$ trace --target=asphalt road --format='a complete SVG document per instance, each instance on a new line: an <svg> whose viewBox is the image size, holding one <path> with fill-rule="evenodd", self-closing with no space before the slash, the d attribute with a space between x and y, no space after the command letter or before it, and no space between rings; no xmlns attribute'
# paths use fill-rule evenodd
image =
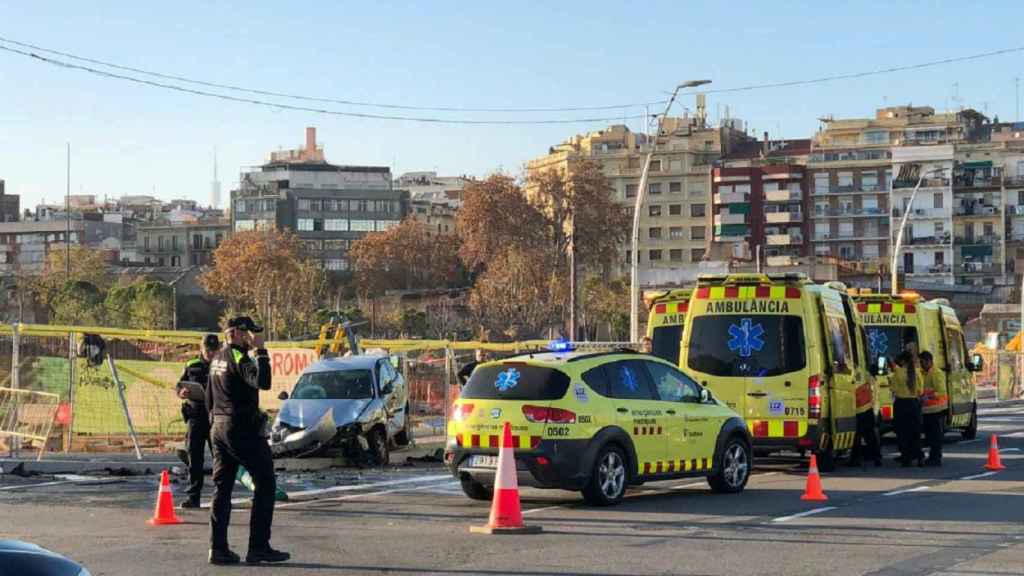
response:
<svg viewBox="0 0 1024 576"><path fill-rule="evenodd" d="M884 468L843 468L822 478L829 502L802 503L806 466L791 458L763 459L743 495L715 495L699 480L655 483L633 490L622 505L606 509L587 508L575 493L523 490L526 522L544 527L541 535L491 536L469 534L468 527L486 522L488 504L466 500L456 483L435 465L423 464L386 470L317 473L288 477L290 492L314 499L279 505L275 516L273 544L293 553L293 563L259 569L279 574L509 574L520 575L575 574L635 575L664 574L995 575L1024 574L1024 404L984 406L979 440L964 443L948 436L943 468L899 468L888 455ZM185 526L147 527L157 491L153 477L0 479L0 536L32 541L80 561L95 574L224 574L256 571L250 568L212 567L205 564L208 531L205 512L185 512ZM990 435L998 432L1006 471L989 474L983 469ZM241 508L234 513L231 540L237 552L245 553L248 513Z"/></svg>

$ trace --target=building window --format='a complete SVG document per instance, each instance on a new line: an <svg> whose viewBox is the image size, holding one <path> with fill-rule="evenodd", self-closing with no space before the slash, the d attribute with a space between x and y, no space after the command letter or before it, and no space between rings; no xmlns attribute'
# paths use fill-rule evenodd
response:
<svg viewBox="0 0 1024 576"><path fill-rule="evenodd" d="M670 261L681 262L683 258L683 249L669 249L669 257Z"/></svg>
<svg viewBox="0 0 1024 576"><path fill-rule="evenodd" d="M661 235L662 229L659 227L653 227L649 229L649 239L662 239L662 233Z"/></svg>
<svg viewBox="0 0 1024 576"><path fill-rule="evenodd" d="M814 177L815 189L814 187L815 194L825 194L829 192L830 184L830 175L826 172L822 172L820 173L815 173Z"/></svg>
<svg viewBox="0 0 1024 576"><path fill-rule="evenodd" d="M690 217L705 217L705 204L701 203L699 204L692 204L690 207Z"/></svg>
<svg viewBox="0 0 1024 576"><path fill-rule="evenodd" d="M255 220L239 220L235 222L235 231L244 231L253 230L255 226Z"/></svg>
<svg viewBox="0 0 1024 576"><path fill-rule="evenodd" d="M659 250L649 250L649 261L662 261L662 250L658 249Z"/></svg>
<svg viewBox="0 0 1024 576"><path fill-rule="evenodd" d="M679 239L684 239L683 228L678 226L674 226L669 228L669 238L678 240Z"/></svg>
<svg viewBox="0 0 1024 576"><path fill-rule="evenodd" d="M662 207L659 205L650 205L649 208L649 217L660 217L662 213L661 210Z"/></svg>
<svg viewBox="0 0 1024 576"><path fill-rule="evenodd" d="M221 233L216 233L215 236L215 246L218 247L221 243L223 239L223 234Z"/></svg>
<svg viewBox="0 0 1024 576"><path fill-rule="evenodd" d="M299 218L297 221L297 227L298 231L314 231L314 220L310 218Z"/></svg>
<svg viewBox="0 0 1024 576"><path fill-rule="evenodd" d="M625 184L625 198L633 198L637 195L638 184Z"/></svg>
<svg viewBox="0 0 1024 576"><path fill-rule="evenodd" d="M144 250L149 250L150 248L150 237L147 236L143 238Z"/></svg>
<svg viewBox="0 0 1024 576"><path fill-rule="evenodd" d="M888 144L889 136L887 131L869 131L864 133L863 140L865 144Z"/></svg>
<svg viewBox="0 0 1024 576"><path fill-rule="evenodd" d="M349 230L355 232L373 232L375 228L373 220L351 220L349 226Z"/></svg>
<svg viewBox="0 0 1024 576"><path fill-rule="evenodd" d="M335 271L343 271L348 269L348 261L344 259L325 259L324 262L324 268L328 270Z"/></svg>
<svg viewBox="0 0 1024 576"><path fill-rule="evenodd" d="M669 182L669 193L682 193L682 182Z"/></svg>
<svg viewBox="0 0 1024 576"><path fill-rule="evenodd" d="M158 240L158 250L163 252L164 248L164 237L159 235Z"/></svg>
<svg viewBox="0 0 1024 576"><path fill-rule="evenodd" d="M700 198L705 197L706 191L705 186L699 183L691 184L688 190L688 198Z"/></svg>
<svg viewBox="0 0 1024 576"><path fill-rule="evenodd" d="M839 172L837 176L838 180L837 187L840 190L853 190L853 172Z"/></svg>
<svg viewBox="0 0 1024 576"><path fill-rule="evenodd" d="M994 225L990 222L984 222L983 227L984 235L990 237L994 235Z"/></svg>
<svg viewBox="0 0 1024 576"><path fill-rule="evenodd" d="M660 195L662 192L662 187L661 183L650 183L649 186L648 193L651 195Z"/></svg>
<svg viewBox="0 0 1024 576"><path fill-rule="evenodd" d="M853 237L854 233L854 227L853 222L839 222L839 237Z"/></svg>
<svg viewBox="0 0 1024 576"><path fill-rule="evenodd" d="M327 231L348 231L348 219L335 219L326 219L324 222L324 229Z"/></svg>
<svg viewBox="0 0 1024 576"><path fill-rule="evenodd" d="M847 245L839 246L839 254L841 259L848 260L854 260L856 256L855 255L855 247Z"/></svg>
<svg viewBox="0 0 1024 576"><path fill-rule="evenodd" d="M298 199L298 209L302 211L310 211L310 199Z"/></svg>
<svg viewBox="0 0 1024 576"><path fill-rule="evenodd" d="M874 171L869 172L861 172L861 189L867 191L878 191L878 172Z"/></svg>
<svg viewBox="0 0 1024 576"><path fill-rule="evenodd" d="M681 206L683 205L677 204L669 205L669 215L676 216L681 215Z"/></svg>
<svg viewBox="0 0 1024 576"><path fill-rule="evenodd" d="M933 194L933 207L937 209L943 208L943 193L939 192Z"/></svg>
<svg viewBox="0 0 1024 576"><path fill-rule="evenodd" d="M246 201L244 200L238 200L235 206L235 212L238 213L245 213L246 211Z"/></svg>
<svg viewBox="0 0 1024 576"><path fill-rule="evenodd" d="M933 227L934 231L934 236L938 239L943 235L944 231L944 222L935 222Z"/></svg>
<svg viewBox="0 0 1024 576"><path fill-rule="evenodd" d="M692 226L691 229L691 240L702 240L706 238L706 231L705 226Z"/></svg>
<svg viewBox="0 0 1024 576"><path fill-rule="evenodd" d="M376 231L384 231L399 224L399 221L393 220L376 220L375 227Z"/></svg>
<svg viewBox="0 0 1024 576"><path fill-rule="evenodd" d="M661 160L651 160L650 165L650 171L653 172L660 172L661 170L662 165Z"/></svg>
<svg viewBox="0 0 1024 576"><path fill-rule="evenodd" d="M370 201L364 199L360 200L350 201L355 204L355 211L364 213L369 212L368 205Z"/></svg>
<svg viewBox="0 0 1024 576"><path fill-rule="evenodd" d="M703 260L705 252L705 249L701 248L691 249L691 262L699 262Z"/></svg>
<svg viewBox="0 0 1024 576"><path fill-rule="evenodd" d="M892 187L892 170L888 168L885 172L884 191L891 191Z"/></svg>

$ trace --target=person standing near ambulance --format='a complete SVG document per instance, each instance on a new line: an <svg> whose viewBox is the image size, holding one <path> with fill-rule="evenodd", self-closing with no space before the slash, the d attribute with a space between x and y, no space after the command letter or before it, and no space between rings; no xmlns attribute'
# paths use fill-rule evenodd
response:
<svg viewBox="0 0 1024 576"><path fill-rule="evenodd" d="M922 418L920 397L923 389L922 385L924 377L920 367L916 343L907 342L903 353L895 360L890 380L890 386L894 396L894 414L896 433L901 454L898 460L903 467L908 467L915 461L923 467L924 454L921 449L921 438Z"/></svg>
<svg viewBox="0 0 1024 576"><path fill-rule="evenodd" d="M211 364L210 384L207 390L207 402L212 418L212 434L214 462L213 481L215 486L210 518L211 532L209 559L210 564L238 564L241 558L229 549L227 537L231 511L231 496L239 466L243 466L251 475L255 487L251 513L247 563L285 562L291 555L270 547L271 528L275 502L276 484L271 453L264 431L265 417L259 409L259 391L271 389L271 365L261 335L262 329L245 315L229 320L225 333L227 345L217 354Z"/></svg>
<svg viewBox="0 0 1024 576"><path fill-rule="evenodd" d="M191 396L188 386L181 386L178 390L179 397L183 400L182 415L186 425L186 444L188 459L189 486L187 492L187 497L179 506L184 509L199 508L201 492L204 480L204 463L206 446L210 441L210 418L205 401ZM205 392L209 384L210 363L222 346L216 334L208 334L203 338L200 355L188 362L179 380L183 383L199 384Z"/></svg>
<svg viewBox="0 0 1024 576"><path fill-rule="evenodd" d="M925 464L929 466L941 466L942 456L942 447L944 434L943 425L948 407L948 399L940 371L934 367L933 357L930 352L925 351L920 354L921 367L924 375L923 384L922 407L924 432L929 446L929 454Z"/></svg>

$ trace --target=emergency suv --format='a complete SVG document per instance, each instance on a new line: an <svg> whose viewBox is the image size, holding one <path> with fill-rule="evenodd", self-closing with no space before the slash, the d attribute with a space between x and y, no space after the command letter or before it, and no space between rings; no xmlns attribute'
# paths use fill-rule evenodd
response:
<svg viewBox="0 0 1024 576"><path fill-rule="evenodd" d="M982 366L980 355L967 359L964 333L955 312L944 298L925 301L916 293L906 293L896 296L862 291L850 290L866 326L871 363L877 365L881 357L883 365L900 355L908 342L916 342L918 350L931 352L935 365L945 383L949 400L945 421L946 428L959 430L964 439L974 439L977 433L977 402L976 391L971 372L980 370ZM888 374L878 375L881 401L880 429L884 432L893 429L893 396L890 389Z"/></svg>
<svg viewBox="0 0 1024 576"><path fill-rule="evenodd" d="M690 289L678 289L667 291L653 291L644 293L644 300L649 310L647 329L647 335L652 341L652 354L675 364L679 362L682 334L692 292Z"/></svg>
<svg viewBox="0 0 1024 576"><path fill-rule="evenodd" d="M716 492L739 492L744 489L753 465L749 431L738 415L670 363L650 355L627 351L588 353L566 350L522 355L478 365L455 405L449 424L445 461L469 498L485 500L491 498L496 469L500 436L504 421L511 424L519 483L530 486L580 491L588 503L601 506L619 503L629 485L681 477L704 476Z"/></svg>
<svg viewBox="0 0 1024 576"><path fill-rule="evenodd" d="M842 284L815 285L802 274L733 274L700 276L690 301L683 334L680 367L686 374L714 391L715 395L743 417L749 427L756 454L787 450L816 452L820 469L833 469L836 453L853 447L858 409L868 405L874 410L874 386L866 357L865 340L853 302Z"/></svg>

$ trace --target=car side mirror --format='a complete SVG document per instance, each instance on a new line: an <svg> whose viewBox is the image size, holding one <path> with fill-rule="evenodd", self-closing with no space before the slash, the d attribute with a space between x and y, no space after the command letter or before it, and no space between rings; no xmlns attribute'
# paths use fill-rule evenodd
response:
<svg viewBox="0 0 1024 576"><path fill-rule="evenodd" d="M277 397L278 397L278 399L283 401L288 399L289 397L288 393L285 391L281 391Z"/></svg>
<svg viewBox="0 0 1024 576"><path fill-rule="evenodd" d="M875 369L875 376L884 376L889 374L890 370L888 358L884 356L879 356L877 359Z"/></svg>
<svg viewBox="0 0 1024 576"><path fill-rule="evenodd" d="M976 354L972 355L969 362L967 367L969 371L978 372L982 370L984 365L984 360L981 354Z"/></svg>
<svg viewBox="0 0 1024 576"><path fill-rule="evenodd" d="M701 388L700 397L700 402L706 404L714 402L714 397L710 390L706 388Z"/></svg>

